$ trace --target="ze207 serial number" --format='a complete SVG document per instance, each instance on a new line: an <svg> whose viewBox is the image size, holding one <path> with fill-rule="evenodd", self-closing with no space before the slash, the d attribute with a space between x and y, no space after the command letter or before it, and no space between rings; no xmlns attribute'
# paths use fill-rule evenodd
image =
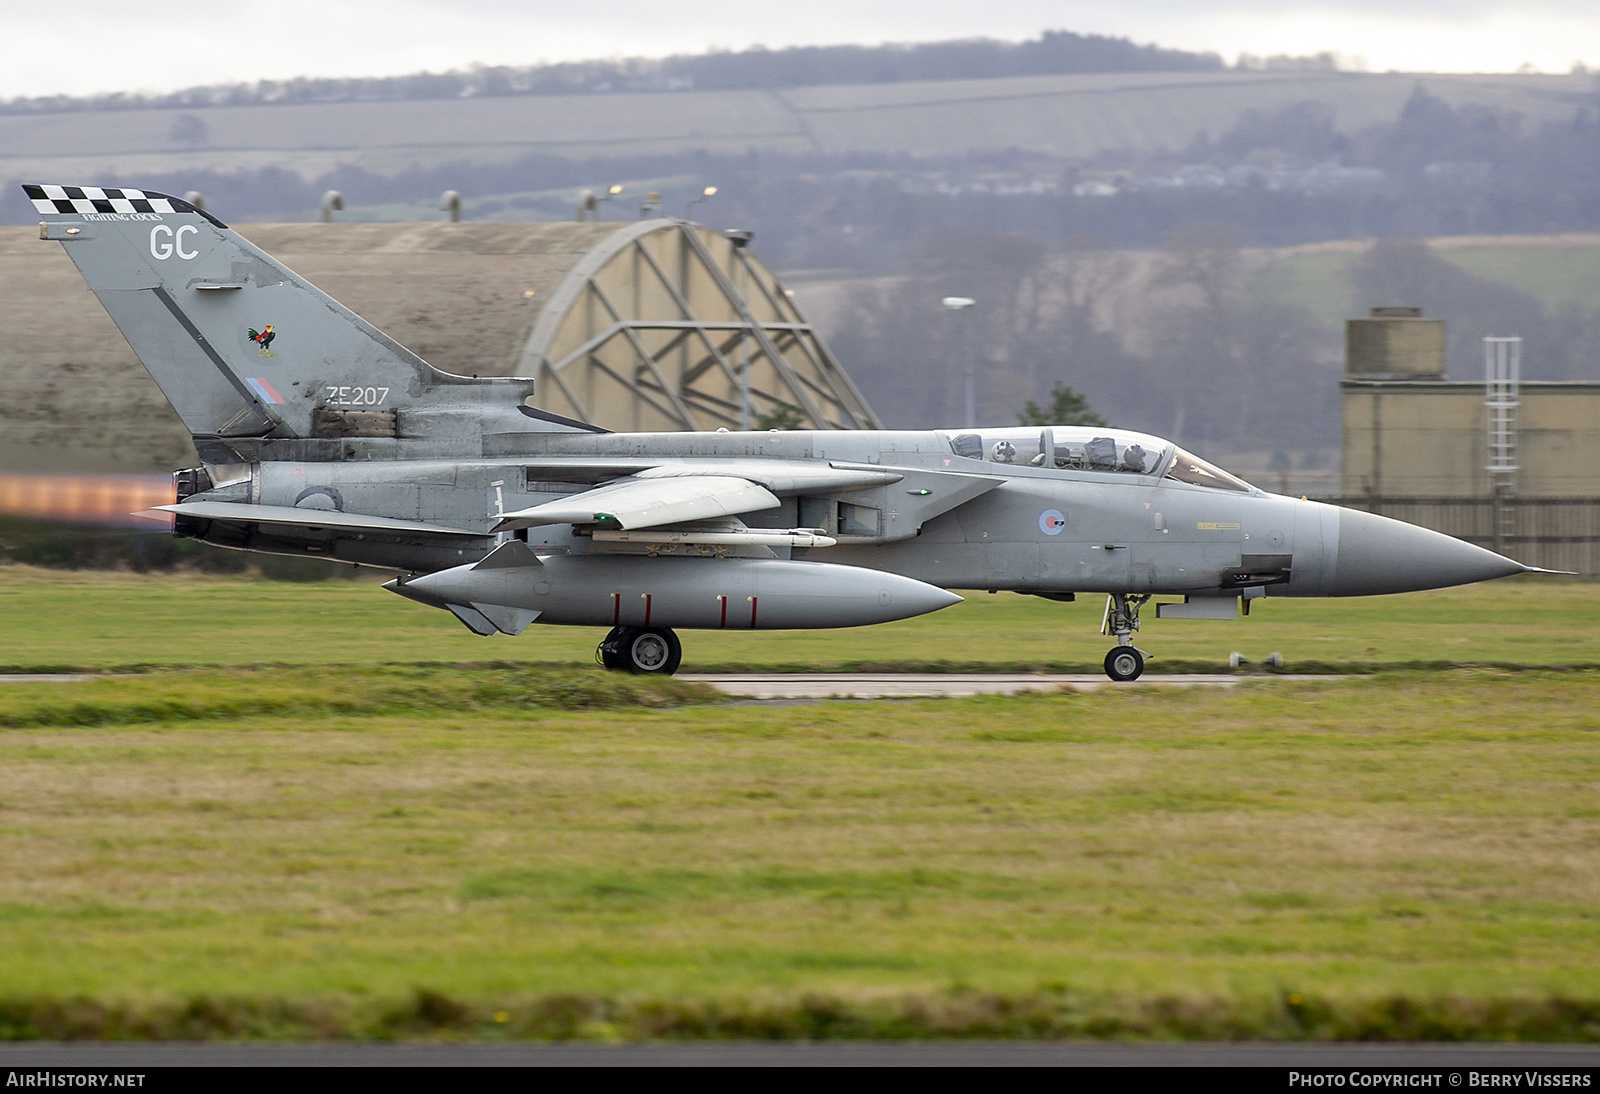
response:
<svg viewBox="0 0 1600 1094"><path fill-rule="evenodd" d="M326 405L343 406L380 406L386 399L391 387L335 386L325 387L327 394Z"/></svg>

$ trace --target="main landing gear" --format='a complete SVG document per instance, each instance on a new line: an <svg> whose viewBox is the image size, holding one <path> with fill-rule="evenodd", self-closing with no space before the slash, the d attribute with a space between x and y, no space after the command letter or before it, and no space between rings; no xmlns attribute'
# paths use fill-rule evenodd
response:
<svg viewBox="0 0 1600 1094"><path fill-rule="evenodd" d="M1151 594L1126 594L1114 593L1109 595L1101 633L1115 636L1118 646L1107 653L1104 662L1104 671L1112 681L1125 682L1137 679L1143 673L1146 654L1132 644L1131 634L1139 630L1139 606L1151 599Z"/></svg>
<svg viewBox="0 0 1600 1094"><path fill-rule="evenodd" d="M637 674L672 675L679 669L682 653L681 644L673 631L665 628L613 627L597 647L597 660L606 669Z"/></svg>

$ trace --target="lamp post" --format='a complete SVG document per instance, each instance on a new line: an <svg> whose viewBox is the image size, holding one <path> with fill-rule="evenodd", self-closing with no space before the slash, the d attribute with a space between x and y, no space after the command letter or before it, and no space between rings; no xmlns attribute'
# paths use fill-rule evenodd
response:
<svg viewBox="0 0 1600 1094"><path fill-rule="evenodd" d="M575 221L581 223L587 222L588 213L595 211L601 202L613 200L623 191L624 187L619 183L608 188L607 193L603 196L598 196L591 190L586 189L580 192L579 197L575 210Z"/></svg>
<svg viewBox="0 0 1600 1094"><path fill-rule="evenodd" d="M684 220L689 220L693 206L703 203L718 192L717 186L706 186L699 196L691 200L686 204L684 216Z"/></svg>
<svg viewBox="0 0 1600 1094"><path fill-rule="evenodd" d="M971 349L969 333L970 320L956 320L960 325L961 337L956 341L963 356L965 411L964 420L967 428L976 428L976 416L975 363ZM954 316L971 308L977 303L973 298L950 296L942 299L941 304L948 314Z"/></svg>
<svg viewBox="0 0 1600 1094"><path fill-rule="evenodd" d="M739 374L739 383L741 403L740 430L750 430L752 411L749 373L750 369L749 331L742 331L740 335L741 360ZM744 308L748 312L748 298L744 288L744 279L746 275L745 263L736 256L733 269L735 292ZM753 240L754 232L742 229L729 229L724 234L732 244L736 252L743 250Z"/></svg>

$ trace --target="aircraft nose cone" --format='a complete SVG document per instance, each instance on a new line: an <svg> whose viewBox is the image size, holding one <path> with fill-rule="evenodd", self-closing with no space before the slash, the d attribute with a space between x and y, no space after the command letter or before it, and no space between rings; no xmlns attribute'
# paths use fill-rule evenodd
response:
<svg viewBox="0 0 1600 1094"><path fill-rule="evenodd" d="M1526 572L1523 565L1493 552L1437 532L1389 518L1350 509L1341 509L1334 579L1330 593L1335 596L1373 595L1424 590L1472 583Z"/></svg>

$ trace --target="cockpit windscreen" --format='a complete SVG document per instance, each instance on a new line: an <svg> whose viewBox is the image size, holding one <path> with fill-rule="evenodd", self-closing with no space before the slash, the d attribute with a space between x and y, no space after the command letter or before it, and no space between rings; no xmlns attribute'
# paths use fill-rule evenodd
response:
<svg viewBox="0 0 1600 1094"><path fill-rule="evenodd" d="M1165 477L1186 483L1243 492L1248 492L1253 488L1244 481L1181 449L1175 449L1175 458Z"/></svg>

